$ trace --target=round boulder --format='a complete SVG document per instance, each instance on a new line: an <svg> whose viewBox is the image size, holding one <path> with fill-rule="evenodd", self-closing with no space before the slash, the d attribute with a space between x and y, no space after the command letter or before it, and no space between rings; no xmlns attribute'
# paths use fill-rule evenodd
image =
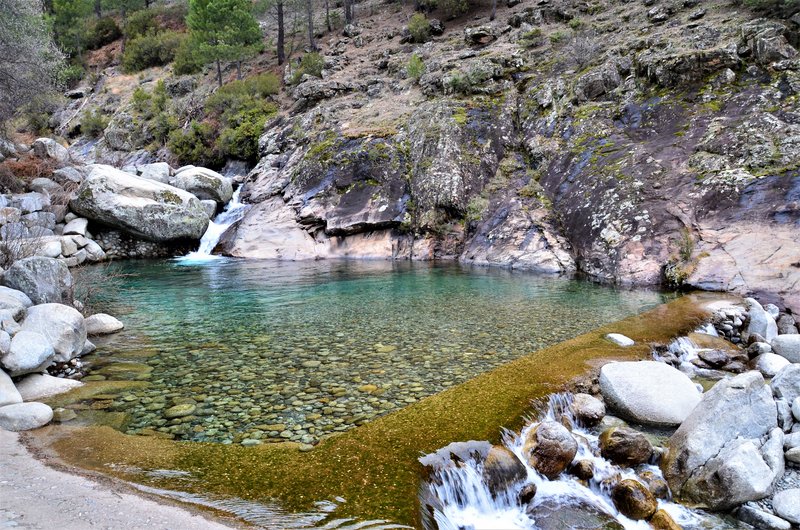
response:
<svg viewBox="0 0 800 530"><path fill-rule="evenodd" d="M34 401L54 396L71 390L78 387L83 386L82 382L70 379L55 377L48 374L31 374L24 377L17 385L17 389L22 398L26 401Z"/></svg>
<svg viewBox="0 0 800 530"><path fill-rule="evenodd" d="M626 427L617 427L606 430L601 434L600 439L601 455L608 460L618 465L631 467L648 462L653 451L652 446L644 434Z"/></svg>
<svg viewBox="0 0 800 530"><path fill-rule="evenodd" d="M578 444L571 434L564 426L557 422L547 421L540 424L529 432L524 447L524 454L528 456L528 462L536 471L550 479L554 479L567 468L577 453Z"/></svg>
<svg viewBox="0 0 800 530"><path fill-rule="evenodd" d="M648 488L639 482L633 479L626 479L619 482L612 490L612 500L619 511L625 516L635 520L642 520L647 519L654 515L658 507L657 501Z"/></svg>
<svg viewBox="0 0 800 530"><path fill-rule="evenodd" d="M781 369L790 364L789 360L782 356L774 353L764 353L754 358L751 362L752 368L759 371L766 377L774 377Z"/></svg>
<svg viewBox="0 0 800 530"><path fill-rule="evenodd" d="M772 501L774 510L776 514L784 519L796 524L800 525L800 489L795 488L785 490L775 494Z"/></svg>
<svg viewBox="0 0 800 530"><path fill-rule="evenodd" d="M34 429L44 426L52 420L53 414L51 407L42 403L30 402L8 405L0 408L0 428L12 431L22 431Z"/></svg>
<svg viewBox="0 0 800 530"><path fill-rule="evenodd" d="M4 274L2 280L3 285L23 293L31 300L33 304L60 303L71 304L73 300L73 286L72 277L66 265L62 261L52 258L35 256L16 261Z"/></svg>
<svg viewBox="0 0 800 530"><path fill-rule="evenodd" d="M489 452L484 462L483 469L483 477L491 492L494 494L514 483L527 478L527 470L524 465L513 452L503 446L495 445Z"/></svg>
<svg viewBox="0 0 800 530"><path fill-rule="evenodd" d="M21 403L23 399L15 385L9 376L2 370L0 370L0 407L7 405Z"/></svg>
<svg viewBox="0 0 800 530"><path fill-rule="evenodd" d="M17 376L42 371L53 362L55 352L47 337L37 332L22 330L15 334L11 341L9 351L0 361L3 367L8 371L11 376Z"/></svg>
<svg viewBox="0 0 800 530"><path fill-rule="evenodd" d="M800 363L800 335L796 334L788 334L786 335L779 335L771 342L771 346L774 352L784 357L789 361L793 363Z"/></svg>
<svg viewBox="0 0 800 530"><path fill-rule="evenodd" d="M653 361L641 361L639 362L626 362L608 363L601 368L599 381L602 394L607 404L623 418L645 424L661 426L679 426L701 400L701 394L695 385L685 374L666 364Z"/></svg>
<svg viewBox="0 0 800 530"><path fill-rule="evenodd" d="M579 393L574 395L571 407L572 412L576 419L582 424L589 427L595 426L602 420L606 413L605 405L602 401L588 394L583 393Z"/></svg>
<svg viewBox="0 0 800 530"><path fill-rule="evenodd" d="M92 336L116 333L124 328L124 324L114 317L110 315L102 313L98 313L90 316L85 319L87 335Z"/></svg>
<svg viewBox="0 0 800 530"><path fill-rule="evenodd" d="M83 349L87 336L83 315L74 308L60 304L51 303L34 306L28 309L26 317L22 324L22 330L35 332L45 336L55 353L54 362L66 362L78 356Z"/></svg>
<svg viewBox="0 0 800 530"><path fill-rule="evenodd" d="M660 509L650 518L649 522L653 530L684 530L664 509Z"/></svg>
<svg viewBox="0 0 800 530"><path fill-rule="evenodd" d="M232 180L216 172L206 168L198 167L187 167L189 168L179 170L170 180L170 185L191 193L202 200L212 200L219 204L225 204L231 200L233 193Z"/></svg>

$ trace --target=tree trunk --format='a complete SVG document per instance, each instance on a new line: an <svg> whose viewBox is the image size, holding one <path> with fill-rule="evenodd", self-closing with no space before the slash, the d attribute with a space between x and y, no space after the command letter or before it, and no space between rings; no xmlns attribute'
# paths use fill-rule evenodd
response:
<svg viewBox="0 0 800 530"><path fill-rule="evenodd" d="M277 54L278 64L281 65L285 62L285 49L284 18L284 9L283 0L280 0L276 3L278 31L277 40Z"/></svg>
<svg viewBox="0 0 800 530"><path fill-rule="evenodd" d="M314 35L313 7L313 0L306 0L306 7L308 28L308 32L309 46L312 51L316 51L317 49L315 42Z"/></svg>
<svg viewBox="0 0 800 530"><path fill-rule="evenodd" d="M218 58L216 61L217 76L218 86L222 88L222 76L220 60Z"/></svg>
<svg viewBox="0 0 800 530"><path fill-rule="evenodd" d="M490 20L494 21L496 16L497 0L492 0L492 8L490 18Z"/></svg>
<svg viewBox="0 0 800 530"><path fill-rule="evenodd" d="M352 0L344 0L345 18L345 24L353 24L353 18Z"/></svg>
<svg viewBox="0 0 800 530"><path fill-rule="evenodd" d="M95 0L94 3L94 12L97 18L100 18L102 15L102 0Z"/></svg>
<svg viewBox="0 0 800 530"><path fill-rule="evenodd" d="M330 16L329 0L325 0L325 16L327 31L330 32L332 31Z"/></svg>

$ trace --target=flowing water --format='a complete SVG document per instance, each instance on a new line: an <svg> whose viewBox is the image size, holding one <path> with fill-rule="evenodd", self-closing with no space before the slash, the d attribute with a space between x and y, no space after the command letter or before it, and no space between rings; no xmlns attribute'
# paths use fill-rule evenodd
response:
<svg viewBox="0 0 800 530"><path fill-rule="evenodd" d="M77 413L132 434L161 434L183 440L254 444L290 440L312 445L329 434L343 431L460 383L525 354L652 307L670 297L659 292L617 290L581 281L458 266L383 262L325 261L295 263L222 259L201 261L148 261L113 264L108 271L126 274L113 289L109 311L123 319L127 329L98 342L98 354L85 358L90 367L88 381L117 380L142 382L136 387L105 392Z"/></svg>
<svg viewBox="0 0 800 530"><path fill-rule="evenodd" d="M177 259L176 261L187 264L191 264L216 259L221 259L221 257L212 253L224 232L232 225L241 219L250 207L249 205L240 202L240 195L243 187L239 187L234 193L231 199L224 209L209 225L205 233L201 239L198 250L190 253L183 257Z"/></svg>

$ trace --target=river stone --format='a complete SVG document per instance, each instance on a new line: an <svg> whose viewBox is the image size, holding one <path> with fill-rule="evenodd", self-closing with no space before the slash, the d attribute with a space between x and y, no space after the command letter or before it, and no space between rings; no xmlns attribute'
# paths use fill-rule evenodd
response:
<svg viewBox="0 0 800 530"><path fill-rule="evenodd" d="M800 335L779 335L772 340L771 345L774 352L784 357L789 361L793 363L800 363Z"/></svg>
<svg viewBox="0 0 800 530"><path fill-rule="evenodd" d="M653 530L683 530L683 528L677 523L674 520L665 510L659 509L648 521Z"/></svg>
<svg viewBox="0 0 800 530"><path fill-rule="evenodd" d="M526 511L529 517L535 521L537 530L591 529L596 530L621 530L625 528L611 516L580 500L572 499L566 503L559 499L548 499L529 507Z"/></svg>
<svg viewBox="0 0 800 530"><path fill-rule="evenodd" d="M611 333L606 335L606 338L612 342L620 346L625 347L631 346L635 344L635 341L624 335L617 333Z"/></svg>
<svg viewBox="0 0 800 530"><path fill-rule="evenodd" d="M593 396L583 393L578 393L573 396L571 407L572 412L576 419L582 424L588 427L596 426L603 418L606 412L604 403Z"/></svg>
<svg viewBox="0 0 800 530"><path fill-rule="evenodd" d="M784 455L785 459L790 462L796 464L800 464L800 447L795 447L786 451Z"/></svg>
<svg viewBox="0 0 800 530"><path fill-rule="evenodd" d="M181 189L193 194L201 200L213 200L218 204L223 205L230 201L233 195L232 180L216 172L206 168L198 167L190 167L190 168L179 170L170 180L170 185Z"/></svg>
<svg viewBox="0 0 800 530"><path fill-rule="evenodd" d="M538 472L551 480L555 478L567 468L577 453L578 444L569 431L560 423L552 421L547 421L540 424L528 433L523 450L524 454L528 456L528 464Z"/></svg>
<svg viewBox="0 0 800 530"><path fill-rule="evenodd" d="M13 376L17 376L42 371L54 361L55 353L52 346L46 337L37 332L22 330L15 334L11 341L9 352L0 360L0 364Z"/></svg>
<svg viewBox="0 0 800 530"><path fill-rule="evenodd" d="M791 410L795 420L796 421L800 422L800 397L796 397L798 398L795 398L791 406Z"/></svg>
<svg viewBox="0 0 800 530"><path fill-rule="evenodd" d="M88 225L88 220L85 218L76 218L66 224L63 230L63 235L79 235L85 237Z"/></svg>
<svg viewBox="0 0 800 530"><path fill-rule="evenodd" d="M17 383L17 388L23 400L28 401L35 401L61 394L84 385L80 381L52 376L48 374L29 374Z"/></svg>
<svg viewBox="0 0 800 530"><path fill-rule="evenodd" d="M764 353L754 358L750 363L751 367L759 371L766 377L770 378L775 376L781 369L790 364L790 361L784 357L773 353Z"/></svg>
<svg viewBox="0 0 800 530"><path fill-rule="evenodd" d="M187 403L176 405L164 411L164 418L170 419L188 416L194 413L197 408L195 404Z"/></svg>
<svg viewBox="0 0 800 530"><path fill-rule="evenodd" d="M625 479L616 484L612 491L612 500L619 511L625 516L635 520L642 520L650 518L656 511L658 507L657 501L650 491L642 484L636 480L632 479Z"/></svg>
<svg viewBox="0 0 800 530"><path fill-rule="evenodd" d="M607 404L625 419L645 424L664 426L672 426L680 424L701 400L701 393L687 376L678 370L666 364L653 361L641 361L639 362L628 362L608 363L601 368L599 381L602 394Z"/></svg>
<svg viewBox="0 0 800 530"><path fill-rule="evenodd" d="M772 499L773 508L776 514L782 518L787 520L795 524L800 524L800 488L794 488L785 490L778 493Z"/></svg>
<svg viewBox="0 0 800 530"><path fill-rule="evenodd" d="M592 461L588 459L584 459L575 462L569 466L568 472L572 475L582 480L590 480L594 475L594 465Z"/></svg>
<svg viewBox="0 0 800 530"><path fill-rule="evenodd" d="M14 298L22 305L26 308L31 306L34 304L31 300L24 292L4 286L0 286L0 297L10 298Z"/></svg>
<svg viewBox="0 0 800 530"><path fill-rule="evenodd" d="M45 425L50 422L53 416L53 411L48 405L41 403L33 402L8 405L0 408L0 427L10 431L24 431L38 428Z"/></svg>
<svg viewBox="0 0 800 530"><path fill-rule="evenodd" d="M484 462L483 469L483 477L485 482L489 487L489 489L494 495L505 489L510 485L520 481L527 477L527 471L524 465L513 452L501 445L495 445L489 452Z"/></svg>
<svg viewBox="0 0 800 530"><path fill-rule="evenodd" d="M78 356L83 349L87 336L86 328L83 315L72 307L60 304L43 304L34 306L28 309L26 318L22 323L22 329L35 332L45 336L54 350L56 362L66 362Z"/></svg>
<svg viewBox="0 0 800 530"><path fill-rule="evenodd" d="M659 474L649 470L645 470L638 473L638 477L643 484L644 483L654 496L659 499L669 499L670 495L669 487L665 479Z"/></svg>
<svg viewBox="0 0 800 530"><path fill-rule="evenodd" d="M6 271L2 278L2 282L5 286L23 293L35 304L58 303L72 304L73 298L73 286L72 277L66 265L61 261L53 258L34 256L17 261Z"/></svg>
<svg viewBox="0 0 800 530"><path fill-rule="evenodd" d="M773 317L755 300L747 297L746 301L749 305L749 323L746 332L749 336L757 334L764 338L766 342L770 342L778 336L778 332L777 325Z"/></svg>
<svg viewBox="0 0 800 530"><path fill-rule="evenodd" d="M217 205L216 201L210 200L200 200L201 204L205 210L207 215L208 215L209 219L213 219L215 217L217 209Z"/></svg>
<svg viewBox="0 0 800 530"><path fill-rule="evenodd" d="M755 466L759 472L759 487L763 485L771 471L760 452L760 440L777 427L777 410L769 388L759 372L751 371L718 382L704 395L702 400L668 441L669 450L662 463L662 468L673 492L677 495L714 505L727 504L726 498L731 498L726 491L723 499L709 498L704 492L692 491L683 491L687 482L709 482L713 479L703 480L707 475L707 465L715 458L717 467L730 474L716 478L724 483L719 486L731 491L740 487L739 481L749 482L755 478L736 474L719 455L724 452L729 458ZM742 495L738 503L754 500ZM746 489L751 485L743 483L742 490Z"/></svg>
<svg viewBox="0 0 800 530"><path fill-rule="evenodd" d="M199 240L207 228L209 220L198 198L179 188L134 176L112 167L104 165L93 165L89 176L84 180L70 203L71 209L82 216L119 229L136 237L158 242L186 239Z"/></svg>
<svg viewBox="0 0 800 530"><path fill-rule="evenodd" d="M8 353L10 349L11 340L11 336L5 330L0 330L0 357Z"/></svg>
<svg viewBox="0 0 800 530"><path fill-rule="evenodd" d="M653 450L652 446L645 435L632 429L626 427L610 428L602 433L599 440L602 456L614 463L621 466L633 467L648 462L652 454Z"/></svg>
<svg viewBox="0 0 800 530"><path fill-rule="evenodd" d="M90 316L85 319L87 335L92 336L108 334L118 332L124 328L124 324L114 317L110 315L102 313L98 313Z"/></svg>
<svg viewBox="0 0 800 530"><path fill-rule="evenodd" d="M7 405L21 403L23 399L10 377L2 370L0 370L0 407Z"/></svg>
<svg viewBox="0 0 800 530"><path fill-rule="evenodd" d="M800 364L790 364L780 370L770 382L775 397L782 399L791 404L796 397L800 396Z"/></svg>
<svg viewBox="0 0 800 530"><path fill-rule="evenodd" d="M737 512L737 517L742 521L752 526L757 529L772 530L789 530L791 527L791 523L774 515L764 511L748 503L741 506Z"/></svg>
<svg viewBox="0 0 800 530"><path fill-rule="evenodd" d="M136 166L136 170L140 177L149 180L153 180L161 183L168 184L169 182L171 170L170 166L165 162L158 162L156 163L145 164Z"/></svg>

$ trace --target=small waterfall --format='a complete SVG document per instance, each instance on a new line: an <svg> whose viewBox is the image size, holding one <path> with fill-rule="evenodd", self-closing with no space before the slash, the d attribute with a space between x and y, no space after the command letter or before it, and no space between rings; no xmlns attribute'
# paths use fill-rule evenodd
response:
<svg viewBox="0 0 800 530"><path fill-rule="evenodd" d="M523 450L525 436L542 421L557 421L563 416L567 416L573 425L578 425L568 409L572 397L566 394L551 395L547 411L537 420L532 422L519 434L506 431L503 444L517 456L527 469L527 478L493 495L483 479L482 464L475 460L464 461L435 470L432 479L423 486L436 501L432 516L440 530L478 530L503 529L536 530L536 522L528 510L543 504L564 506L573 505L583 506L612 517L627 530L650 530L648 522L632 520L617 512L610 495L611 484L620 478L638 478L633 470L617 466L599 456L598 434L577 426L572 431L580 445L575 460L587 459L593 463L594 476L585 486L576 478L565 473L555 480L548 480L528 465ZM715 522L709 523L707 516L671 502L658 500L659 507L669 513L677 523L687 528L715 528ZM521 489L530 482L536 485L536 493L531 505L522 506L517 499ZM642 466L639 470L646 469L661 478L661 472L657 466Z"/></svg>
<svg viewBox="0 0 800 530"><path fill-rule="evenodd" d="M240 196L243 186L240 186L234 193L231 199L222 211L210 222L206 231L201 239L199 249L176 260L182 263L189 263L220 259L221 256L211 254L224 232L233 224L241 219L249 208L249 205L240 202Z"/></svg>

